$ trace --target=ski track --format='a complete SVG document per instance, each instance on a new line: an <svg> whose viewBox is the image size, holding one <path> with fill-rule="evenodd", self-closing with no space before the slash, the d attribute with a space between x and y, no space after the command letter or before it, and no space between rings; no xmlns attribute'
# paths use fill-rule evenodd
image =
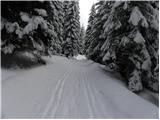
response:
<svg viewBox="0 0 160 120"><path fill-rule="evenodd" d="M96 80L101 79L96 76L100 76L106 77L101 80L102 81L104 80L107 84L106 79L110 85L110 83L114 85L119 83L111 83L110 77L107 77L104 72L101 71L99 65L89 60L85 60L79 61L71 59L66 59L59 57L55 60L53 57L53 64L52 62L44 67L38 67L38 69L35 68L29 71L23 72L23 74L18 74L11 76L7 77L4 81L6 81L1 85L4 85L3 88L8 84L10 80L14 79L15 82L18 77L18 83L22 79L25 81L22 76L24 75L27 76L34 73L36 74L37 84L38 84L38 77L47 76L44 84L48 85L50 92L48 99L45 102L44 106L41 106L41 101L39 98L37 103L29 103L34 105L39 106L37 108L30 110L32 116L28 116L28 118L33 118L31 117L38 118L119 118L117 117L125 118L134 117L128 113L128 111L125 112L118 107L117 108L117 103L114 103L114 96L110 96L113 89L112 88L110 92L110 87L106 88L106 93L100 87L96 87ZM5 113L4 114L4 118L12 118L12 115L7 114L7 110L1 112ZM158 109L153 104L152 111ZM22 118L14 111L16 114L14 117L14 119L17 114L17 118ZM43 71L42 74L38 75L40 70ZM148 106L152 106L151 103L147 103ZM18 107L25 110L25 104L24 107ZM5 103L5 98L3 98L2 105L4 101ZM19 90L23 92L23 87ZM4 93L2 89L2 98ZM48 80L51 84L47 84ZM8 110L11 106L7 106ZM33 115L34 109L35 110L34 117ZM32 83L35 84L36 80ZM58 69L59 66L62 69ZM54 87L52 89L52 83ZM5 105L9 105L6 102ZM52 70L54 69L53 74ZM44 79L44 77L40 79ZM6 91L7 87L5 90ZM9 97L9 92L8 95Z"/></svg>
<svg viewBox="0 0 160 120"><path fill-rule="evenodd" d="M102 108L100 103L97 99L96 95L95 94L96 92L92 85L88 83L89 80L87 76L88 76L87 73L87 71L85 71L84 73L83 71L84 80L88 93L88 95L90 99L90 103L92 107L92 109L94 113L93 115L96 115L91 117L94 118L96 118L98 116L103 117L104 115L103 114L103 110L100 108Z"/></svg>
<svg viewBox="0 0 160 120"><path fill-rule="evenodd" d="M66 80L70 73L69 72L65 72L63 76L62 75L61 79L57 80L57 83L55 89L54 88L53 93L50 99L50 100L47 105L43 114L42 113L42 118L45 118L50 115L50 111L52 115L54 115L57 108L58 108L59 102L61 98L61 95L63 91L64 84Z"/></svg>
<svg viewBox="0 0 160 120"><path fill-rule="evenodd" d="M90 95L89 94L88 87L85 82L85 77L83 73L82 77L83 75L82 83L84 87L84 90L87 101L89 110L89 117L92 118L94 117L93 105L91 101Z"/></svg>

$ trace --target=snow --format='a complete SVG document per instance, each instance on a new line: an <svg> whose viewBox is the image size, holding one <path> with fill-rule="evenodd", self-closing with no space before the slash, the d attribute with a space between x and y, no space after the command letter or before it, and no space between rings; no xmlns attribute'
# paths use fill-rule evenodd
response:
<svg viewBox="0 0 160 120"><path fill-rule="evenodd" d="M74 57L75 59L80 60L85 60L87 58L83 55L78 54L78 55Z"/></svg>
<svg viewBox="0 0 160 120"><path fill-rule="evenodd" d="M145 41L143 37L139 31L137 31L137 32L134 39L135 42L138 43L142 44L146 42Z"/></svg>
<svg viewBox="0 0 160 120"><path fill-rule="evenodd" d="M148 53L147 58L143 63L142 65L142 69L145 70L150 70L151 68L151 60L148 52L146 51Z"/></svg>
<svg viewBox="0 0 160 120"><path fill-rule="evenodd" d="M123 8L125 11L128 7L128 4L125 0L124 6L123 4Z"/></svg>
<svg viewBox="0 0 160 120"><path fill-rule="evenodd" d="M44 17L48 16L47 15L47 14L46 10L42 9L40 9L36 8L35 11L40 15Z"/></svg>
<svg viewBox="0 0 160 120"><path fill-rule="evenodd" d="M104 51L108 49L108 45L109 41L107 38L101 48L101 50L105 50Z"/></svg>
<svg viewBox="0 0 160 120"><path fill-rule="evenodd" d="M125 84L118 75L114 75L114 74L104 69L98 64L92 61L84 59L85 60L68 59L64 57L53 56L52 58L46 57L45 60L47 61L47 65L45 65L25 70L10 70L2 69L2 118L111 118L140 118L158 118L158 103L154 102L159 98L154 97L150 94L144 94L138 95L128 90Z"/></svg>
<svg viewBox="0 0 160 120"><path fill-rule="evenodd" d="M118 7L125 2L123 1L116 1L114 4L113 9L117 8Z"/></svg>
<svg viewBox="0 0 160 120"><path fill-rule="evenodd" d="M116 18L115 17L114 15L115 9L112 8L112 10L109 17L108 16L108 20L104 23L103 29L104 27L104 34L106 34L112 30L114 29L117 30L122 26L121 22Z"/></svg>
<svg viewBox="0 0 160 120"><path fill-rule="evenodd" d="M12 53L15 47L16 46L11 45L13 44L8 44L10 45L4 47L3 49L2 47L2 51L6 54L8 53L8 54Z"/></svg>
<svg viewBox="0 0 160 120"><path fill-rule="evenodd" d="M128 88L132 91L141 91L143 89L141 80L140 73L141 71L135 69L132 73L130 78L129 79Z"/></svg>
<svg viewBox="0 0 160 120"><path fill-rule="evenodd" d="M123 36L121 40L120 45L124 46L130 42L130 39L128 37L124 36Z"/></svg>
<svg viewBox="0 0 160 120"><path fill-rule="evenodd" d="M1 25L1 30L4 28L6 20L2 17L1 16L1 20L0 27Z"/></svg>
<svg viewBox="0 0 160 120"><path fill-rule="evenodd" d="M40 16L36 16L30 17L30 15L29 14L24 12L20 12L20 14L22 21L29 23L23 28L21 28L17 22L12 23L10 22L9 22L3 18L2 19L1 29L3 29L5 25L5 27L8 33L13 33L15 30L15 32L19 37L20 38L24 37L23 36L23 35L28 34L34 30L35 30L39 27L37 26L40 25L42 29L47 30L48 28L47 23L44 19L44 18Z"/></svg>
<svg viewBox="0 0 160 120"><path fill-rule="evenodd" d="M31 18L30 18L28 13L22 12L20 14L22 21L26 22L30 22L31 20Z"/></svg>
<svg viewBox="0 0 160 120"><path fill-rule="evenodd" d="M144 27L148 28L149 25L148 25L147 21L140 11L138 7L134 7L134 9L132 11L129 21L129 23L131 23L135 26L137 26L141 20L141 25Z"/></svg>
<svg viewBox="0 0 160 120"><path fill-rule="evenodd" d="M104 33L108 33L115 25L115 24L116 23L112 22L113 18L112 14L111 17L110 15L107 21L106 21L103 27L105 28Z"/></svg>
<svg viewBox="0 0 160 120"><path fill-rule="evenodd" d="M17 33L20 39L21 37L22 39L23 35L28 34L34 30L36 30L38 27L39 24L43 30L44 28L45 30L49 27L47 27L47 23L44 19L43 17L39 16L28 17L30 16L28 13L22 12L20 14L22 21L29 23L24 27L24 28L20 30L19 29L16 31L16 35Z"/></svg>
<svg viewBox="0 0 160 120"><path fill-rule="evenodd" d="M109 60L111 56L109 51L107 51L103 58L103 61Z"/></svg>
<svg viewBox="0 0 160 120"><path fill-rule="evenodd" d="M13 32L17 29L19 28L19 26L17 22L12 23L7 21L7 20L2 17L1 24L1 30L5 27L8 33L12 33Z"/></svg>
<svg viewBox="0 0 160 120"><path fill-rule="evenodd" d="M154 20L152 21L151 22L151 27L158 31L159 29L159 22L155 20Z"/></svg>

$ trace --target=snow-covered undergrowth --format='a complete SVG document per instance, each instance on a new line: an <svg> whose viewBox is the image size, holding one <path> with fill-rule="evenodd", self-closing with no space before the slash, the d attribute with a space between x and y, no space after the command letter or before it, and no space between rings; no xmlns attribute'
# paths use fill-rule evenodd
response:
<svg viewBox="0 0 160 120"><path fill-rule="evenodd" d="M16 69L21 68L32 68L34 66L45 64L45 62L41 57L37 55L26 51L21 51L23 52L16 52L13 54L5 54L1 53L1 64L2 68L6 68L13 69L18 68Z"/></svg>
<svg viewBox="0 0 160 120"><path fill-rule="evenodd" d="M64 57L54 56L50 58L43 58L47 61L45 66L41 66L27 70L20 71L14 70L6 70L2 69L2 118L129 118L158 118L158 103L154 102L159 99L151 95L147 94L148 90L141 93L140 92L140 96L128 90L125 84L118 75L116 75L112 72L108 72L101 67L100 65L89 60L82 60L68 59ZM150 98L150 100L147 99Z"/></svg>

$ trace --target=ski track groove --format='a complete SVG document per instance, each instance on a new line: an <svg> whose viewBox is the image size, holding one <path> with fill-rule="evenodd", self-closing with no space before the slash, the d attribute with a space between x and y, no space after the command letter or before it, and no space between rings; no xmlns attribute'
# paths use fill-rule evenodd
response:
<svg viewBox="0 0 160 120"><path fill-rule="evenodd" d="M94 114L95 116L93 109L94 111L92 102L90 98L90 94L88 88L88 86L86 84L86 78L83 72L80 74L83 76L82 83L84 87L84 91L88 104L89 112L89 116L90 118L94 118Z"/></svg>
<svg viewBox="0 0 160 120"><path fill-rule="evenodd" d="M65 82L69 79L67 79L71 75L71 72L67 74L67 75L64 77L65 79L62 81L62 83L61 83L61 89L59 90L57 95L58 95L57 98L58 100L57 100L57 104L55 104L56 105L56 107L55 106L52 108L52 111L51 111L51 116L53 115L53 117L55 117L57 111L60 104L60 100L61 100L62 94L64 90ZM53 101L54 102L54 101ZM55 103L56 103L56 102Z"/></svg>
<svg viewBox="0 0 160 120"><path fill-rule="evenodd" d="M68 95L65 96L65 97L63 98L63 95L64 93L62 93L62 99L59 99L59 105L58 105L59 107L57 107L57 109L55 110L55 112L53 112L55 114L53 115L54 118L61 118L59 116L57 116L57 113L58 113L59 107L63 106L64 104L66 104L66 101L65 100L68 99ZM74 79L69 79L71 77L72 78L73 77L73 75L75 75L75 74L73 74L73 72L76 72L72 70L70 73L70 76L68 76L66 81L68 82L70 81L71 83L74 83L72 82ZM72 101L75 96L73 94L72 97L69 98ZM74 90L70 91L70 88L68 90L69 93L72 92ZM70 110L70 106L68 107L68 110ZM66 116L66 114L63 113L64 116ZM71 102L72 104L73 102ZM64 86L65 87L65 86ZM73 86L74 87L74 86ZM73 89L73 88L72 88ZM65 102L64 102L65 101Z"/></svg>
<svg viewBox="0 0 160 120"><path fill-rule="evenodd" d="M88 80L86 72L83 72L84 80L84 82L88 91L88 96L90 99L90 103L92 107L92 111L94 111L94 115L96 116L92 116L95 118L97 116L96 112L97 114L97 109L95 105L96 103L96 98L92 90L91 89L91 85L88 84L87 80Z"/></svg>
<svg viewBox="0 0 160 120"><path fill-rule="evenodd" d="M71 116L70 115L72 115L73 110L76 105L77 107L76 100L79 99L78 93L80 88L79 87L78 85L79 79L77 76L78 76L78 72L76 71L74 71L74 74L71 74L75 77L72 77L76 79L70 79L74 82L72 82L74 86L73 87L70 91L71 92L72 92L70 99L70 100L72 104L73 105L69 106L69 110L70 112L69 113L69 118L73 117ZM78 111L77 113L77 110L79 109L75 109L75 111L74 111L77 116Z"/></svg>
<svg viewBox="0 0 160 120"><path fill-rule="evenodd" d="M76 107L78 104L77 104L79 99L80 93L79 89L81 89L81 82L80 84L81 80L80 76L77 80L77 86L75 99L75 103ZM76 108L77 115L80 116L78 110ZM80 75L79 73L78 75Z"/></svg>
<svg viewBox="0 0 160 120"><path fill-rule="evenodd" d="M68 71L64 73L62 77L58 80L57 81L55 89L54 89L51 97L41 117L42 118L50 117L48 115L51 111L54 115L53 111L54 113L58 107L59 103L57 105L56 103L58 102L61 97L62 92L63 90L64 84L66 80L66 79L70 74ZM56 100L57 98L58 100Z"/></svg>
<svg viewBox="0 0 160 120"><path fill-rule="evenodd" d="M90 94L89 93L91 100L91 102L93 106L93 110L97 113L94 114L96 115L95 118L99 116L103 117L104 116L102 108L103 107L101 102L99 100L97 96L96 95L95 89L94 89L92 85L87 82L89 80L88 77L87 72L83 72L83 73L85 77L85 84L88 86L88 90Z"/></svg>

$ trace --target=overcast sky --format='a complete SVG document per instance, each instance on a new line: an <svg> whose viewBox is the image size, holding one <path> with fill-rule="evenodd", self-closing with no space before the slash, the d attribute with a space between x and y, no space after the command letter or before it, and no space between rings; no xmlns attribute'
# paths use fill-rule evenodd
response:
<svg viewBox="0 0 160 120"><path fill-rule="evenodd" d="M97 0L79 0L80 12L80 20L81 24L83 24L86 29L88 21L88 20L91 8L94 2L95 4Z"/></svg>

